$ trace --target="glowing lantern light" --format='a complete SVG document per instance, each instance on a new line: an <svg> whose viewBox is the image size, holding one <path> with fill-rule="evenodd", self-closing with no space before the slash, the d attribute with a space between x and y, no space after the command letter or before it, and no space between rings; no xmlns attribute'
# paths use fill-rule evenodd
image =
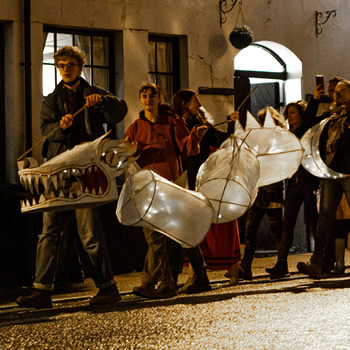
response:
<svg viewBox="0 0 350 350"><path fill-rule="evenodd" d="M184 247L192 247L198 245L204 238L210 227L212 221L213 209L209 201L200 193L185 189L167 180L148 169L144 169L128 177L123 187L118 201L116 213L118 219L122 224L132 226L139 226L152 229L161 233L178 242Z"/></svg>

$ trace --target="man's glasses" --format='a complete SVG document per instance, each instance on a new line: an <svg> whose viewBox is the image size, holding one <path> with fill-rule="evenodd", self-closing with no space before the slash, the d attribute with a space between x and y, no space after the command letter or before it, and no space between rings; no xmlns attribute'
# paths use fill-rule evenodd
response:
<svg viewBox="0 0 350 350"><path fill-rule="evenodd" d="M65 70L63 69L67 68L67 70L71 70L72 69L76 66L78 66L78 64L72 63L65 64L59 63L58 65L57 63L57 68L60 70Z"/></svg>

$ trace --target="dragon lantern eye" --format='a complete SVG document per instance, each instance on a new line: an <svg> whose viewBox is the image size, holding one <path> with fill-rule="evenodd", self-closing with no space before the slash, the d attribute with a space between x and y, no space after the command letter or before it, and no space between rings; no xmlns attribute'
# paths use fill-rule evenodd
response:
<svg viewBox="0 0 350 350"><path fill-rule="evenodd" d="M82 176L81 175L81 171L78 169L73 168L71 172L71 174L76 177Z"/></svg>
<svg viewBox="0 0 350 350"><path fill-rule="evenodd" d="M63 172L62 179L68 180L70 178L71 174L71 170L69 169L65 169Z"/></svg>
<svg viewBox="0 0 350 350"><path fill-rule="evenodd" d="M119 156L118 158L117 151L115 150L108 150L108 151L102 154L102 157L106 163L110 166L114 167L118 165L119 161Z"/></svg>

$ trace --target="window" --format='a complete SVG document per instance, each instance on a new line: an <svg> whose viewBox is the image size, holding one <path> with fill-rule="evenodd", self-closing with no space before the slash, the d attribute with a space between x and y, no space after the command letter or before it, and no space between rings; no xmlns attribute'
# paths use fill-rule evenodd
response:
<svg viewBox="0 0 350 350"><path fill-rule="evenodd" d="M56 51L65 46L78 46L86 55L86 63L83 69L82 77L90 83L104 88L114 93L115 87L114 56L113 37L110 33L100 32L68 31L63 31L60 29L45 28L44 37L43 68L43 95L46 96L52 92L61 79L59 73L55 67L53 56Z"/></svg>
<svg viewBox="0 0 350 350"><path fill-rule="evenodd" d="M166 37L150 35L148 47L149 75L149 81L156 84L160 87L166 103L171 103L173 94L180 89L179 59L179 39L175 37Z"/></svg>

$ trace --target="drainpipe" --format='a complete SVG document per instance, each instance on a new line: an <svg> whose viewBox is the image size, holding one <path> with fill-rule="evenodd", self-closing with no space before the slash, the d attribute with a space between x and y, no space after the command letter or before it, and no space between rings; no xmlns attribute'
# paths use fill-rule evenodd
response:
<svg viewBox="0 0 350 350"><path fill-rule="evenodd" d="M31 14L31 0L24 0L24 41L25 63L25 125L26 149L30 148L32 144L32 91L31 93L32 88L31 59L31 24L30 20Z"/></svg>

